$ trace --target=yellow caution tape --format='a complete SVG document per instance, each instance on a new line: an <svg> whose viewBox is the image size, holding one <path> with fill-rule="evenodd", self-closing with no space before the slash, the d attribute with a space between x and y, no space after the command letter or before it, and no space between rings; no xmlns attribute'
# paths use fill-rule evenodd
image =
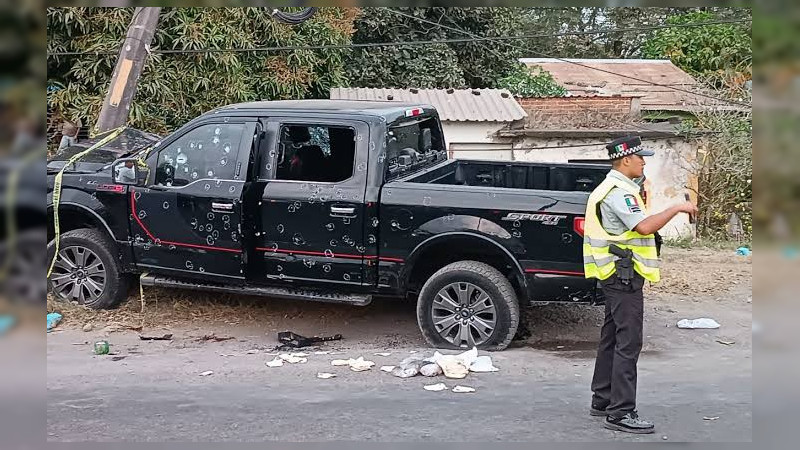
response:
<svg viewBox="0 0 800 450"><path fill-rule="evenodd" d="M62 186L62 180L64 171L70 166L89 153L94 150L105 145L120 135L126 127L122 126L113 130L104 138L87 149L71 157L62 168L55 177L54 181L53 198L53 215L54 231L55 235L54 239L55 245L54 250L54 254L47 273L47 278L50 277L59 252L60 228L58 211Z"/></svg>

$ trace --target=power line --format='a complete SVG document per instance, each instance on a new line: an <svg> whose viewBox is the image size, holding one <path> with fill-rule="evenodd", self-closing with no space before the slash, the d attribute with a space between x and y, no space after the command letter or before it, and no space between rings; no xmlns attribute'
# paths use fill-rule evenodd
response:
<svg viewBox="0 0 800 450"><path fill-rule="evenodd" d="M237 53L303 50L347 49L422 45L495 41L520 40L573 35L598 34L659 29L696 27L723 24L742 23L751 22L740 18L739 20L724 20L691 24L665 25L648 27L611 29L527 35L511 36L483 37L461 30L450 28L455 31L473 36L468 39L445 39L410 41L400 41L380 43L356 43L301 46L302 45L235 48L210 48L188 49L151 49L151 53L158 54L189 54L212 53ZM60 56L106 56L118 54L119 49L103 51L76 51L48 52L47 57ZM390 11L447 28L449 27L389 9ZM511 45L504 42L500 42L506 45Z"/></svg>
<svg viewBox="0 0 800 450"><path fill-rule="evenodd" d="M676 87L670 85L657 83L652 81L639 78L591 66L566 59L551 56L537 51L529 50L533 53L543 57L555 59L564 62L586 68L637 81L678 91L727 103L749 108L749 104L721 98L706 94ZM388 9L391 13L414 19L422 22L474 37L480 37L475 34L461 29L450 27L445 25L398 11ZM505 42L498 42L501 44L513 47L512 44ZM737 20L737 22L749 22L749 20ZM488 39L492 41L496 41L493 37Z"/></svg>

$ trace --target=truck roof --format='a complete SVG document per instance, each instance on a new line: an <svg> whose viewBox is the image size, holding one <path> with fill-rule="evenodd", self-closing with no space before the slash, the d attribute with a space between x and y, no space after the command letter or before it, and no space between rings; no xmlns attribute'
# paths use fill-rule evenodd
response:
<svg viewBox="0 0 800 450"><path fill-rule="evenodd" d="M301 100L258 101L228 105L217 109L216 112L228 112L246 110L273 111L318 112L333 112L351 114L367 115L379 117L384 117L389 121L404 116L406 111L413 108L422 108L431 113L435 109L430 105L415 103L408 103L392 101L341 100L316 99Z"/></svg>

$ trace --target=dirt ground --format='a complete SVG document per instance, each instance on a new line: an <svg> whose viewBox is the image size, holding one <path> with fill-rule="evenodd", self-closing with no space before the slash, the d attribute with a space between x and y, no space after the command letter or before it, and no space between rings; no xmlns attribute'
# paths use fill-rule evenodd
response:
<svg viewBox="0 0 800 450"><path fill-rule="evenodd" d="M271 334L277 340L275 332L289 330L305 335L330 335L338 333L345 335L345 342L369 342L378 347L390 348L424 344L417 328L413 303L400 301L375 301L366 307L268 299L259 297L211 294L199 292L144 287L144 306L139 295L134 295L116 310L95 311L79 306L48 300L48 311L58 311L65 316L58 329L81 329L89 323L94 335L130 331L152 334L175 332L201 336L215 334L219 336L246 333ZM693 310L706 311L709 316L723 309L730 302L752 301L752 257L736 256L734 251L703 248L690 249L667 247L663 253L662 282L645 287L646 321L677 321ZM514 346L539 346L545 349L551 343L559 342L587 343L574 345L592 347L604 314L602 308L585 305L553 303L524 309L523 322L530 335L515 342Z"/></svg>

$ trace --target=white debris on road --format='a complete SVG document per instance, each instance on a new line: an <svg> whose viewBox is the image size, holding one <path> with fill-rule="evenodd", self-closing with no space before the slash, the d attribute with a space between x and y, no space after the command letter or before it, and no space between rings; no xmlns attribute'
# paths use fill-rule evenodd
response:
<svg viewBox="0 0 800 450"><path fill-rule="evenodd" d="M438 376L443 374L443 370L438 364L434 363L430 363L423 365L420 369L420 374L427 377L431 377Z"/></svg>
<svg viewBox="0 0 800 450"><path fill-rule="evenodd" d="M370 369L376 364L372 361L366 360L362 357L357 358L359 359L354 360L350 359L350 369L356 372L365 371Z"/></svg>
<svg viewBox="0 0 800 450"><path fill-rule="evenodd" d="M387 357L391 355L391 352L376 352L378 353L374 353L374 355L378 356Z"/></svg>
<svg viewBox="0 0 800 450"><path fill-rule="evenodd" d="M381 366L380 369L381 371L391 373L395 368L395 366L387 365L383 365L385 366Z"/></svg>
<svg viewBox="0 0 800 450"><path fill-rule="evenodd" d="M683 329L715 329L720 328L720 324L714 320L709 318L700 318L696 319L682 319L677 323L677 327Z"/></svg>
<svg viewBox="0 0 800 450"><path fill-rule="evenodd" d="M495 372L499 370L494 366L490 357L488 356L478 356L475 360L469 367L469 371L478 373Z"/></svg>
<svg viewBox="0 0 800 450"><path fill-rule="evenodd" d="M336 377L336 374L333 373L321 372L317 374L317 378L324 379L328 379Z"/></svg>
<svg viewBox="0 0 800 450"><path fill-rule="evenodd" d="M452 392L457 393L472 393L476 391L474 388L466 386L462 386L458 385L452 389Z"/></svg>
<svg viewBox="0 0 800 450"><path fill-rule="evenodd" d="M309 360L304 356L297 356L300 355L306 355L302 353L296 353L288 354L284 353L277 356L282 360L291 364L304 364Z"/></svg>
<svg viewBox="0 0 800 450"><path fill-rule="evenodd" d="M277 357L270 361L266 362L266 365L271 368L283 366L284 362L283 360Z"/></svg>
<svg viewBox="0 0 800 450"><path fill-rule="evenodd" d="M448 389L446 385L443 383L438 383L436 384L423 386L424 389L428 391L432 391L436 392L441 391Z"/></svg>
<svg viewBox="0 0 800 450"><path fill-rule="evenodd" d="M210 370L209 371L205 371L199 374L199 376L209 376L213 374L214 372Z"/></svg>
<svg viewBox="0 0 800 450"><path fill-rule="evenodd" d="M347 360L339 359L331 361L331 366L349 366L351 370L356 372L365 371L370 369L376 364L372 361L366 360L362 357L355 359L351 358Z"/></svg>

